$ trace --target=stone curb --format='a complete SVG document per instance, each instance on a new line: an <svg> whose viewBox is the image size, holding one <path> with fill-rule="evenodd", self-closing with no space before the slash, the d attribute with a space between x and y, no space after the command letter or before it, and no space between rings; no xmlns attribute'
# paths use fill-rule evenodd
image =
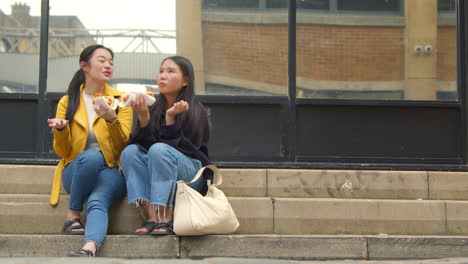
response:
<svg viewBox="0 0 468 264"><path fill-rule="evenodd" d="M190 237L164 236L159 237L131 235L127 236L109 235L104 243L99 253L99 257L126 258L145 258L194 259L227 257L261 259L278 259L303 261L312 260L397 260L419 259L468 258L468 237L449 236L297 236L257 235L238 235ZM0 257L64 257L69 251L78 249L82 242L82 237L78 236L50 235L0 235Z"/></svg>

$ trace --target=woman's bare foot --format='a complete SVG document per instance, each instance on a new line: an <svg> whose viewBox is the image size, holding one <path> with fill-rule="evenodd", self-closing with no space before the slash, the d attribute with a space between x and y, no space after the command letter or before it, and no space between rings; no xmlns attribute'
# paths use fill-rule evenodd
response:
<svg viewBox="0 0 468 264"><path fill-rule="evenodd" d="M153 207L155 206L149 204L147 200L141 202L141 205L146 218L146 222L145 225L135 230L136 233L147 233L151 232L154 226L154 224L146 224L149 223L154 223L157 221L156 214Z"/></svg>
<svg viewBox="0 0 468 264"><path fill-rule="evenodd" d="M167 229L170 228L170 232L168 233L172 232L172 208L159 205L153 205L154 207L154 213L155 211L157 221L155 222L158 224L162 223L166 223L165 226L164 227L156 228L153 229L152 234L162 233L167 234L169 230ZM167 224L167 223L169 223L171 224Z"/></svg>
<svg viewBox="0 0 468 264"><path fill-rule="evenodd" d="M95 256L97 250L97 246L95 242L91 241L86 242L85 245L81 248L92 252L93 252L93 256Z"/></svg>

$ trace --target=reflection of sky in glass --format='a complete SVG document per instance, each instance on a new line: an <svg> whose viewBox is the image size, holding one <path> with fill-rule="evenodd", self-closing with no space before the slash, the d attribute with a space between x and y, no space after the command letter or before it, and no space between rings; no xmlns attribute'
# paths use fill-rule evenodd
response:
<svg viewBox="0 0 468 264"><path fill-rule="evenodd" d="M122 0L106 1L84 0L50 0L50 16L77 16L83 25L88 29L139 29L162 30L175 30L175 0L139 0L131 1ZM102 44L109 46L117 52L122 51L130 42L132 38L106 38ZM175 53L175 39L158 39L151 39L162 53ZM19 3L25 3L31 7L30 14L35 17L40 15L41 4L40 0L24 0ZM7 15L11 15L11 5L19 2L17 0L0 0L0 10ZM125 51L127 52L138 51L138 44L132 43ZM150 48L148 52L157 52L154 48Z"/></svg>

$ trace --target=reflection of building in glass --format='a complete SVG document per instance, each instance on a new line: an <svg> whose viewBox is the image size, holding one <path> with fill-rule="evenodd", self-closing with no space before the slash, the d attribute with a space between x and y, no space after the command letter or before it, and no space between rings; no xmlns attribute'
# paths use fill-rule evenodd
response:
<svg viewBox="0 0 468 264"><path fill-rule="evenodd" d="M11 15L7 15L0 10L0 26L2 29L1 37L2 41L2 48L0 48L0 52L15 53L24 53L35 54L39 52L40 34L40 16L30 16L30 8L27 4L19 3L15 3L11 8ZM49 20L50 33L49 34L49 56L53 57L57 56L61 56L79 53L83 47L95 43L95 42L77 16L51 16ZM78 38L70 34L70 30L76 35L78 34L83 37Z"/></svg>
<svg viewBox="0 0 468 264"><path fill-rule="evenodd" d="M80 20L80 14L70 16L49 16L48 55L48 69L47 92L65 92L68 83L78 67L78 56L84 47L94 44L102 44L113 49L116 64L111 85L118 87L129 87L133 86L135 91L143 89L157 93L158 91L155 85L155 79L159 65L164 58L171 55L163 53L158 45L158 40L175 40L175 30L135 29L87 29ZM8 61L9 66L0 72L0 93L22 93L37 92L39 63L40 28L41 16L30 16L30 8L27 4L17 3L11 6L11 16L0 11L0 61Z"/></svg>
<svg viewBox="0 0 468 264"><path fill-rule="evenodd" d="M297 1L296 83L298 97L352 99L456 100L456 26L453 0L402 1L398 0L359 0L353 1L326 0L322 1ZM269 1L257 0L254 8L242 6L243 1L225 1L205 0L202 5L203 60L207 93L236 94L259 94L288 95L288 62L288 29L286 9L280 10L280 0L275 8L268 8ZM419 46L423 49L420 53L414 50Z"/></svg>
<svg viewBox="0 0 468 264"><path fill-rule="evenodd" d="M7 15L2 11L0 11L0 61L8 61L9 67L4 67L0 73L0 92L7 93L34 93L38 91L39 54L40 42L40 32L41 16L30 16L30 8L27 4L21 3L15 3L11 8L11 14ZM49 20L49 45L48 53L50 58L68 56L80 53L82 48L95 42L81 22L76 16L51 16ZM76 39L76 35L81 35L82 37Z"/></svg>

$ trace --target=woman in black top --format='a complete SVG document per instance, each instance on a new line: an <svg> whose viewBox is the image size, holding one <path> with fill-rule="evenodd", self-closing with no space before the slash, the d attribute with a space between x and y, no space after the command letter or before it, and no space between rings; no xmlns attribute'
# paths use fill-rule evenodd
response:
<svg viewBox="0 0 468 264"><path fill-rule="evenodd" d="M177 180L191 181L201 167L209 164L207 146L210 133L210 124L207 111L195 96L193 66L189 60L180 56L173 56L166 59L162 62L157 80L160 93L154 105L148 108L143 95L137 95L132 107L138 114L138 124L132 135L130 143L122 153L121 162L128 192L128 202L142 207L147 219L143 227L136 230L136 234L145 234L162 235L173 234L172 221L172 210ZM204 176L189 186L201 192L207 184Z"/></svg>

